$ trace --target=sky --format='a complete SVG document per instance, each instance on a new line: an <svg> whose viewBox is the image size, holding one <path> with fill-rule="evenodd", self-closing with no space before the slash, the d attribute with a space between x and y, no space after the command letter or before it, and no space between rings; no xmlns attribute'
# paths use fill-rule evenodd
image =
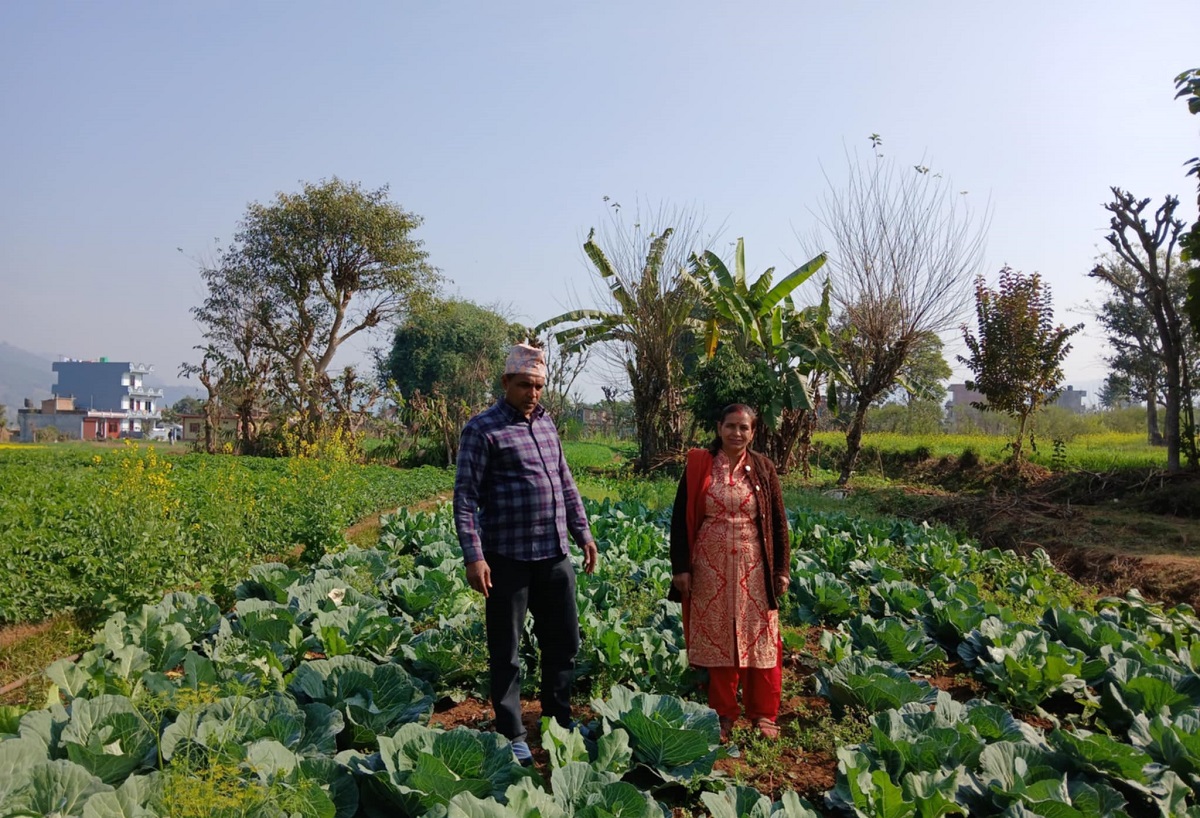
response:
<svg viewBox="0 0 1200 818"><path fill-rule="evenodd" d="M802 263L821 199L846 173L847 155L870 156L869 134L880 134L885 156L940 172L991 218L982 271L993 284L1001 265L1041 275L1051 286L1058 321L1087 324L1066 364L1067 380L1078 384L1103 379L1105 347L1086 306L1101 294L1087 274L1104 248L1111 185L1154 200L1177 194L1183 219L1195 220L1196 185L1183 163L1200 152L1200 122L1175 95L1174 76L1200 64L1196 0L1013 2L624 2L103 2L7 0L0 8L0 340L46 356L147 361L170 384L201 338L189 309L204 299L198 268L232 238L248 205L332 176L390 190L392 200L425 219L416 234L445 278L444 293L502 309L529 325L596 301L595 275L580 249L590 227L603 225L620 202L623 214L666 206L699 212L725 247L744 236L750 273ZM948 358L964 351L951 336ZM592 372L585 394L604 377Z"/></svg>

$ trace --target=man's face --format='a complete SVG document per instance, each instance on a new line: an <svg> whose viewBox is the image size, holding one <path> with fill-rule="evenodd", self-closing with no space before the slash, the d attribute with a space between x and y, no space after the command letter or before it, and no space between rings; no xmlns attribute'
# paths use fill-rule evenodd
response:
<svg viewBox="0 0 1200 818"><path fill-rule="evenodd" d="M505 392L505 400L526 417L530 417L539 402L541 393L545 386L545 379L540 376L525 374L509 374L503 376L502 382Z"/></svg>

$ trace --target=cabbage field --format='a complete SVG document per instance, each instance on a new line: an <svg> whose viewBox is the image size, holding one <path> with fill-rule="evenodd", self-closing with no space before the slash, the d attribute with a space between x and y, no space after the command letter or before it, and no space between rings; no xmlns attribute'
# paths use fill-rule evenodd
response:
<svg viewBox="0 0 1200 818"><path fill-rule="evenodd" d="M272 563L255 566L237 586L233 610L224 611L207 596L179 593L107 620L78 662L59 661L46 671L53 686L44 709L0 708L0 816L55 815L100 818L170 816L496 816L811 816L1200 816L1200 623L1188 607L1165 610L1137 596L1090 600L1037 553L1031 558L980 549L941 530L905 523L882 525L839 514L793 512L793 583L783 602L786 662L785 697L826 713L823 730L804 729L806 716L786 702L781 721L791 764L830 764L832 786L795 792L771 747L740 730L722 746L715 714L705 706L683 648L679 607L664 600L670 579L664 516L633 503L588 503L602 557L596 575L579 575L579 603L584 641L577 674L586 732L542 723L538 768L517 765L504 737L464 726L442 730L434 716L486 690L482 603L466 586L450 513L398 513L387 518L376 547L332 549L310 570ZM832 737L853 735L827 758L803 743Z"/></svg>

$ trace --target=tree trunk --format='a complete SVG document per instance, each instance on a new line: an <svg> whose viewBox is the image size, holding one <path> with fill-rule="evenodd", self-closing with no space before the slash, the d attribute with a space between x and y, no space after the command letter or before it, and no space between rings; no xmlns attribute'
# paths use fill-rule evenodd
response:
<svg viewBox="0 0 1200 818"><path fill-rule="evenodd" d="M1016 438L1012 445L1012 463L1019 464L1023 455L1023 444L1026 434L1027 424L1031 411L1027 411L1020 415L1018 433Z"/></svg>
<svg viewBox="0 0 1200 818"><path fill-rule="evenodd" d="M1146 415L1148 443L1153 446L1159 446L1163 445L1163 439L1159 427L1158 418L1157 395L1156 390L1151 390L1147 396L1147 408Z"/></svg>
<svg viewBox="0 0 1200 818"><path fill-rule="evenodd" d="M254 435L252 411L252 403L241 401L237 408L240 437L240 454L251 454L254 449Z"/></svg>
<svg viewBox="0 0 1200 818"><path fill-rule="evenodd" d="M861 449L861 441L865 426L865 419L870 403L870 399L860 395L852 422L847 432L847 449L840 475L837 482L837 486L845 486L848 482L852 473Z"/></svg>
<svg viewBox="0 0 1200 818"><path fill-rule="evenodd" d="M1180 455L1180 409L1182 397L1179 357L1177 350L1167 350L1164 344L1164 352L1166 356L1166 378L1165 439L1167 450L1167 468L1169 472L1178 472L1181 466Z"/></svg>

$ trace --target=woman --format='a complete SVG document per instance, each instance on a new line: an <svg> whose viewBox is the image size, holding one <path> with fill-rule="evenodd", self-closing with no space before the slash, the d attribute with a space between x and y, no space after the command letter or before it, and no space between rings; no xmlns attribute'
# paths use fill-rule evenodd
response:
<svg viewBox="0 0 1200 818"><path fill-rule="evenodd" d="M685 636L691 665L709 668L709 704L719 715L722 741L726 741L740 713L737 696L740 681L747 717L765 738L776 738L780 732L776 722L781 700L782 656L777 603L789 584L790 541L779 479L771 460L749 449L758 415L748 406L733 403L721 412L715 440L709 448L689 450L685 475L681 480L674 503L671 533L672 588L669 598L683 602Z"/></svg>

